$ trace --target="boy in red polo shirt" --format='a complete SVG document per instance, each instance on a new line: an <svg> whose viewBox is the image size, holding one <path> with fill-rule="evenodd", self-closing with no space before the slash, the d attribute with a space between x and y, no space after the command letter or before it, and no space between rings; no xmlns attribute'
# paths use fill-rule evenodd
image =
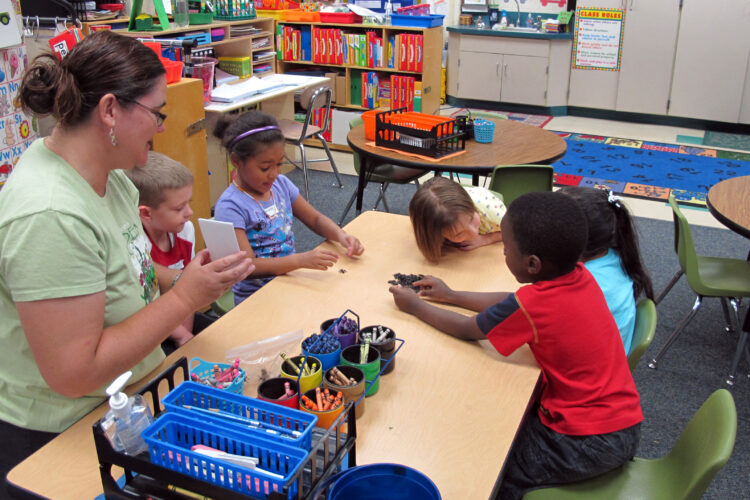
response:
<svg viewBox="0 0 750 500"><path fill-rule="evenodd" d="M622 346L617 327L599 287L593 277L578 261L587 241L586 219L578 206L559 193L541 192L524 194L511 204L502 222L505 258L508 268L520 283L531 283L512 293L455 292L437 278L427 277L413 284L422 288L418 295L409 289L392 286L390 290L398 307L448 334L467 340L488 339L501 354L507 356L524 344L528 344L542 371L542 387L537 407L519 433L507 461L498 499L520 499L526 491L539 487L570 483L594 477L618 467L634 456L640 436L640 423L643 419L639 398ZM419 296L481 312L475 316L465 316L419 300Z"/></svg>

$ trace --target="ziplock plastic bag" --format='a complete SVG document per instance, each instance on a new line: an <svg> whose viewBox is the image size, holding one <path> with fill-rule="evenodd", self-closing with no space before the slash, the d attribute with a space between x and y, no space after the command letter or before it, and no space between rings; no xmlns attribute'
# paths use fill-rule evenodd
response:
<svg viewBox="0 0 750 500"><path fill-rule="evenodd" d="M230 363L239 358L241 367L245 370L247 377L245 387L245 393L249 395L255 393L259 384L267 379L279 376L282 360L279 355L283 351L291 357L299 354L301 350L301 342L305 335L301 329L233 348L226 351L225 356Z"/></svg>

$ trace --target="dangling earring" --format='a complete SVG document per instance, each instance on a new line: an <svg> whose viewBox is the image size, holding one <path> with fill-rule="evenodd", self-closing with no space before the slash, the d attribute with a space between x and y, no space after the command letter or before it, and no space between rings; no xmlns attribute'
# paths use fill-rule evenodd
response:
<svg viewBox="0 0 750 500"><path fill-rule="evenodd" d="M118 143L114 132L114 128L111 128L109 134L112 146L115 147L116 147Z"/></svg>

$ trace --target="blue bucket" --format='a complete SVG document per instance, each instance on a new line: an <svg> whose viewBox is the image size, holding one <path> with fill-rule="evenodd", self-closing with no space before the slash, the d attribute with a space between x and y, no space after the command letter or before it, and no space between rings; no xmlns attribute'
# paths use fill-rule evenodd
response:
<svg viewBox="0 0 750 500"><path fill-rule="evenodd" d="M344 471L331 478L332 482L329 489L328 500L431 500L440 500L441 496L437 487L426 475L412 468L398 464L378 463L359 466Z"/></svg>

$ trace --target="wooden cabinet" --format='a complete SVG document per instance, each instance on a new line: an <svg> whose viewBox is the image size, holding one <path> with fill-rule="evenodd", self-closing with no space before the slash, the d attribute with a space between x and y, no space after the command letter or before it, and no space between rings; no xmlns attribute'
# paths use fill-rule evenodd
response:
<svg viewBox="0 0 750 500"><path fill-rule="evenodd" d="M191 207L194 213L191 219L196 229L196 250L203 249L203 241L197 221L198 218L211 218L209 194L209 179L207 163L207 139L205 127L205 114L203 106L203 87L201 79L183 79L167 86L167 105L161 110L169 117L164 121L165 131L154 136L153 149L183 164L192 172L194 179Z"/></svg>
<svg viewBox="0 0 750 500"><path fill-rule="evenodd" d="M673 77L669 115L736 123L740 121L750 123L750 110L748 68L750 53L750 4L745 0L683 0Z"/></svg>
<svg viewBox="0 0 750 500"><path fill-rule="evenodd" d="M448 86L447 93L456 98L546 106L561 106L566 105L571 43L569 39L521 38L488 34L474 35L449 30Z"/></svg>
<svg viewBox="0 0 750 500"><path fill-rule="evenodd" d="M289 26L296 28L303 26L311 26L324 29L340 29L342 33L365 33L372 30L383 40L383 65L376 67L371 67L348 64L334 64L295 60L287 60L277 61L277 72L282 73L302 69L322 68L327 72L338 72L344 74L346 82L347 96L343 102L338 95L334 107L355 110L365 110L369 108L352 103L350 91L352 76L362 72L373 71L377 72L381 78L391 75L411 76L422 83L422 112L431 114L439 112L440 101L442 41L442 27L424 28L393 26L381 26L357 24L347 24L296 22L279 21L280 27ZM423 58L421 71L407 71L386 67L387 55L386 43L391 36L404 33L422 35Z"/></svg>
<svg viewBox="0 0 750 500"><path fill-rule="evenodd" d="M669 97L674 50L679 16L679 0L579 0L577 8L610 8L624 11L624 19L620 71L609 71L578 69L571 69L569 105L650 114L665 114Z"/></svg>
<svg viewBox="0 0 750 500"><path fill-rule="evenodd" d="M484 52L462 51L456 65L457 69L457 77L453 91L449 93L459 97L491 101L499 101L502 87L502 75L501 68L503 64L503 56Z"/></svg>

